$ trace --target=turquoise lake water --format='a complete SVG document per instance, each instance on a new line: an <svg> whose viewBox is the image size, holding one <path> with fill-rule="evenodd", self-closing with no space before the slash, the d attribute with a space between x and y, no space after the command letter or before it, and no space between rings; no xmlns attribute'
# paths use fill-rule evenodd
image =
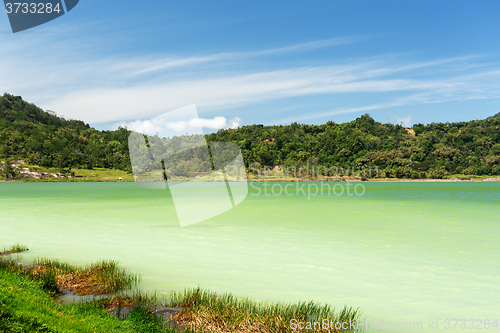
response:
<svg viewBox="0 0 500 333"><path fill-rule="evenodd" d="M449 183L419 182L415 183L365 183L365 195L317 195L309 197L299 192L292 195L264 195L264 183L253 184L246 200L232 210L204 222L181 228L178 222L172 199L167 191L141 189L133 183L0 183L0 248L17 243L29 244L30 251L22 255L25 262L37 257L55 258L77 264L91 263L99 259L114 259L142 276L141 288L165 293L198 286L220 292L227 292L260 300L292 302L314 300L341 308L345 305L359 307L368 322L422 322L424 329L407 331L427 331L428 320L440 320L439 327L444 329L444 319L500 319L500 183ZM210 195L200 188L199 195Z"/></svg>

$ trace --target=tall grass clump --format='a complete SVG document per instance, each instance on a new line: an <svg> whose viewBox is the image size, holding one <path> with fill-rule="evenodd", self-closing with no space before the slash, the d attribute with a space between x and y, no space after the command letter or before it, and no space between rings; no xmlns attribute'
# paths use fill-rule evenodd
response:
<svg viewBox="0 0 500 333"><path fill-rule="evenodd" d="M40 258L34 260L33 264L25 267L19 263L19 258L13 258L7 255L28 250L26 245L17 244L0 252L0 266L9 270L15 273L21 273L29 277L33 280L41 282L44 289L52 294L58 294L62 291L72 292L78 295L97 295L116 292L126 289L129 289L138 284L139 280L139 275L130 273L129 271L119 266L118 263L112 260L102 260L96 263L83 267L79 267L55 260Z"/></svg>
<svg viewBox="0 0 500 333"><path fill-rule="evenodd" d="M98 295L115 292L130 288L139 282L139 276L131 273L127 270L119 266L117 262L110 260L103 260L93 264L83 267L78 267L63 263L56 260L38 259L34 263L34 268L32 272L34 276L40 275L43 276L49 273L54 275L58 289L71 292L77 295Z"/></svg>
<svg viewBox="0 0 500 333"><path fill-rule="evenodd" d="M77 270L77 268L67 263L64 263L57 260L52 260L45 258L35 258L33 264L34 266L38 266L58 273L58 275L71 273Z"/></svg>
<svg viewBox="0 0 500 333"><path fill-rule="evenodd" d="M29 250L27 245L21 244L20 245L19 243L14 245L9 248L4 248L2 252L0 252L0 255L5 255L23 252Z"/></svg>
<svg viewBox="0 0 500 333"><path fill-rule="evenodd" d="M40 284L21 274L16 274L7 269L0 267L0 332L114 332L118 333L157 332L174 332L162 327L155 318L151 318L151 313L139 309L134 311L134 315L128 320L121 320L89 304L81 304L62 305L48 295L40 288Z"/></svg>
<svg viewBox="0 0 500 333"><path fill-rule="evenodd" d="M158 301L156 295L150 295L142 292L138 290L134 290L132 293L122 292L111 295L106 297L102 297L95 295L92 296L92 298L87 298L86 304L92 304L98 308L118 312L117 310L124 308L129 307L140 305L151 307L157 306L159 302Z"/></svg>
<svg viewBox="0 0 500 333"><path fill-rule="evenodd" d="M145 293L139 290L134 290L132 293L128 292L123 292L112 295L107 295L103 297L95 295L87 299L84 303L113 314L118 318L132 323L136 332L170 332L195 333L195 332L187 328L181 327L162 315L157 313L157 309L163 309L156 294ZM196 333L201 333L199 330Z"/></svg>
<svg viewBox="0 0 500 333"><path fill-rule="evenodd" d="M17 259L11 258L0 257L0 268L2 268L13 272L17 272L22 271L22 268L21 268Z"/></svg>
<svg viewBox="0 0 500 333"><path fill-rule="evenodd" d="M206 330L212 332L294 332L291 326L292 320L299 322L313 322L325 319L335 322L352 322L358 319L361 314L358 310L346 307L338 313L328 305L323 305L313 302L303 302L292 304L257 302L246 298L238 298L230 294L221 295L198 288L186 290L182 293L175 293L171 299L171 305L184 308L185 312L179 314L175 320L181 325L195 329ZM349 332L349 330L338 329L334 327L329 329L309 330L311 332Z"/></svg>
<svg viewBox="0 0 500 333"><path fill-rule="evenodd" d="M0 254L0 269L4 269L11 272L19 274L20 273L24 273L25 271L24 267L20 263L20 256L14 257L10 255L21 252L25 251L29 248L25 245L16 244L16 245L4 249Z"/></svg>
<svg viewBox="0 0 500 333"><path fill-rule="evenodd" d="M128 313L125 318L133 324L134 328L138 332L160 332L164 329L163 320L157 316L155 311L149 307L141 304L132 307Z"/></svg>

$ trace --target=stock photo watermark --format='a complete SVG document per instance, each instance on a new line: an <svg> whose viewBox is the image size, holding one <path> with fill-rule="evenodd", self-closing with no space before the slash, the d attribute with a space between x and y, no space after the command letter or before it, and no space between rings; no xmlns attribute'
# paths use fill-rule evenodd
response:
<svg viewBox="0 0 500 333"><path fill-rule="evenodd" d="M135 181L138 186L147 189L161 189L170 191L180 224L185 226L197 223L221 214L235 207L243 201L248 195L247 175L241 150L237 144L222 142L206 142L201 123L196 107L191 105L161 115L148 121L152 130L155 134L132 132L129 138L129 149L132 168Z"/></svg>
<svg viewBox="0 0 500 333"><path fill-rule="evenodd" d="M339 196L359 197L365 195L366 189L362 182L353 183L349 180L364 180L378 176L378 168L352 167L348 168L312 165L263 167L258 163L253 163L249 166L247 174L242 152L237 144L226 142L207 142L203 129L203 121L200 119L195 105L191 105L161 115L152 119L137 122L146 125L131 133L128 140L130 159L135 182L141 188L152 190L169 190L181 226L186 226L200 222L221 214L232 209L244 201L249 194L253 196L294 196L309 199L318 196ZM252 181L248 181L249 175L253 175Z"/></svg>
<svg viewBox="0 0 500 333"><path fill-rule="evenodd" d="M342 322L328 319L321 319L302 321L292 319L289 326L291 330L303 331L312 330L316 331L321 330L329 331L334 330L341 331L388 330L420 330L424 331L435 330L459 330L463 331L478 330L498 330L498 319L459 319L429 320L428 322L416 321L401 321L397 322L385 321L371 321L363 319L350 320Z"/></svg>
<svg viewBox="0 0 500 333"><path fill-rule="evenodd" d="M266 196L280 196L284 195L289 196L297 196L306 197L309 201L312 197L321 196L337 196L337 197L345 195L350 196L357 196L359 197L364 195L366 191L365 185L360 183L354 184L350 182L333 184L328 182L310 183L301 182L287 183L278 182L262 182L263 189L255 183L251 181L250 187L256 190L249 193L253 196L265 195Z"/></svg>
<svg viewBox="0 0 500 333"><path fill-rule="evenodd" d="M72 10L79 2L79 0L66 0L20 1L4 0L5 8L10 22L11 28L14 33L30 29L56 19Z"/></svg>
<svg viewBox="0 0 500 333"><path fill-rule="evenodd" d="M320 196L363 196L366 191L365 185L359 182L351 183L350 179L363 181L374 177L378 177L379 171L377 167L359 167L353 166L348 168L333 166L310 165L308 162L304 165L299 167L295 166L262 166L256 162L250 165L249 171L255 175L257 180L261 180L260 185L250 181L250 188L255 189L249 193L253 196L283 196L281 195L305 197L309 200L313 197Z"/></svg>

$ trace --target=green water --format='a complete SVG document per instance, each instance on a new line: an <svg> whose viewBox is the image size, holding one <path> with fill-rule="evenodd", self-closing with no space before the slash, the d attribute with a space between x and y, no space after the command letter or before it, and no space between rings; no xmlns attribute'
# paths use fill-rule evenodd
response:
<svg viewBox="0 0 500 333"><path fill-rule="evenodd" d="M500 319L500 207L500 183L367 183L364 196L315 195L309 198L303 194L268 196L253 187L245 201L235 208L210 220L184 228L179 227L172 201L167 191L141 189L132 183L2 183L0 187L0 247L17 243L29 244L31 250L23 255L24 261L42 256L80 264L106 258L119 260L121 264L142 275L142 288L164 292L198 286L220 292L226 292L261 300L284 301L312 300L329 303L338 308L347 305L360 308L367 320L390 322L422 321L425 332L429 320L460 319ZM264 184L253 185L262 189Z"/></svg>

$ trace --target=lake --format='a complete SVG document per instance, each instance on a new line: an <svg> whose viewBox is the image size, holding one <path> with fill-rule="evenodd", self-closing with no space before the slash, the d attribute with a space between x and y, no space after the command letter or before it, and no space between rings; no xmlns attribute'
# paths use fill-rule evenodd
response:
<svg viewBox="0 0 500 333"><path fill-rule="evenodd" d="M247 199L233 209L206 221L186 227L180 227L169 191L141 189L133 183L0 183L0 247L20 243L29 245L30 251L22 255L25 262L41 256L84 265L100 259L114 259L142 276L142 289L166 293L197 286L219 292L227 292L260 300L291 302L312 300L329 303L339 309L345 305L359 307L368 322L422 322L424 329L407 331L427 331L428 322L439 320L439 328L444 329L444 319L499 320L500 300L500 183L405 182L401 183L364 183L364 195L309 195L291 190L293 195L264 193L264 183L252 183Z"/></svg>

